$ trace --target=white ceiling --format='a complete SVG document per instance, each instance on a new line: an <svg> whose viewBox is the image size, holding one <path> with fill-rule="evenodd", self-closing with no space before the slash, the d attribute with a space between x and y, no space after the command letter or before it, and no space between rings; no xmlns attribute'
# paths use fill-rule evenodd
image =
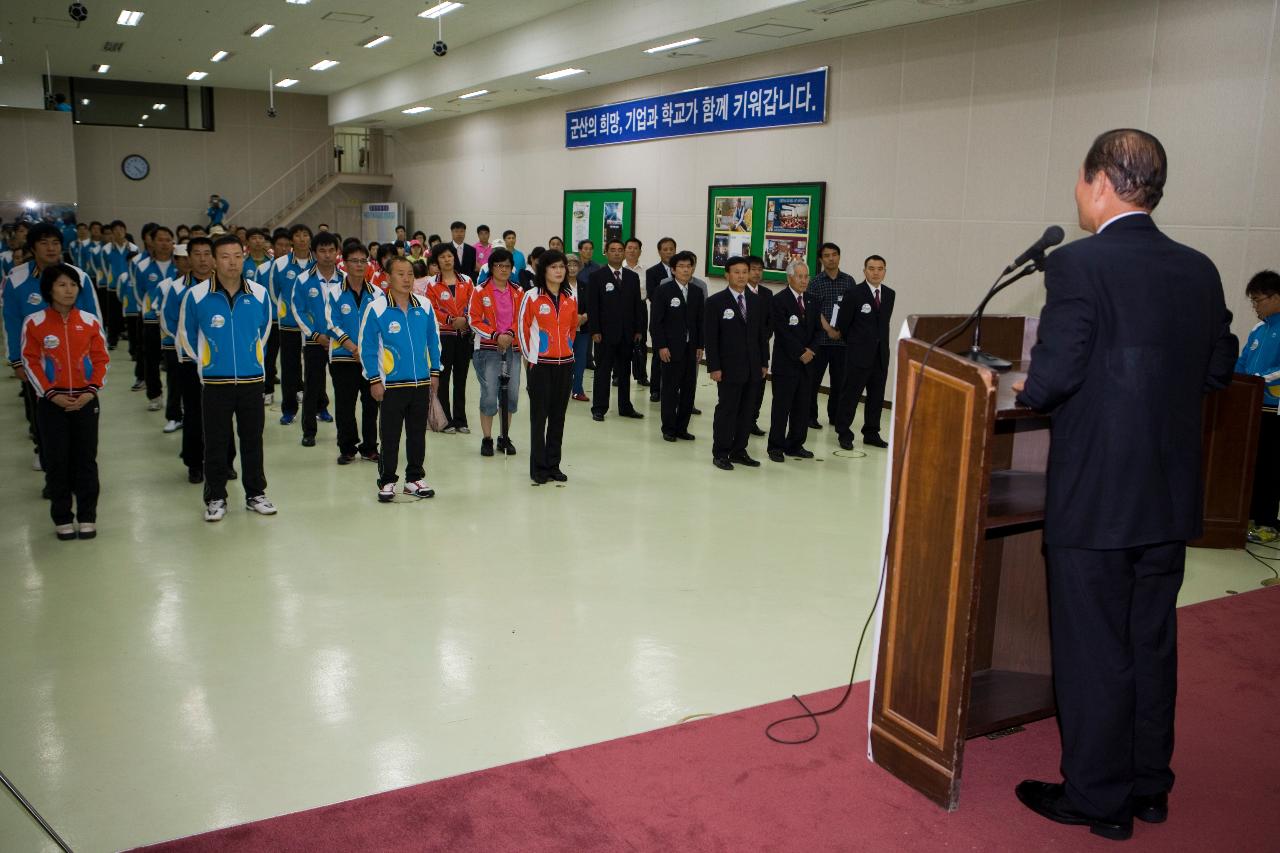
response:
<svg viewBox="0 0 1280 853"><path fill-rule="evenodd" d="M437 0L318 0L300 6L281 0L224 0L216 5L178 0L84 0L90 18L77 26L66 12L70 0L0 1L0 74L43 72L46 48L54 75L89 76L95 63L110 63L109 79L183 84L193 69L210 72L200 85L260 89L272 78L294 77L301 82L289 91L330 96L330 123L401 127L760 52L1018 2L1024 0L464 0L464 7L442 18L449 55L438 59L430 53L438 23L416 16ZM708 41L667 54L645 55L644 48L696 35ZM570 65L589 72L555 81L536 81L535 75ZM145 12L139 27L120 27L115 21L122 7ZM266 21L276 28L260 39L249 38L245 31ZM484 87L494 94L467 101L457 101L458 95ZM393 38L374 50L358 45L381 33ZM341 63L322 73L308 67L326 57ZM399 111L415 105L433 106L433 111L407 117ZM219 64L208 61L217 49L233 54ZM123 41L123 49L109 53L103 44Z"/></svg>

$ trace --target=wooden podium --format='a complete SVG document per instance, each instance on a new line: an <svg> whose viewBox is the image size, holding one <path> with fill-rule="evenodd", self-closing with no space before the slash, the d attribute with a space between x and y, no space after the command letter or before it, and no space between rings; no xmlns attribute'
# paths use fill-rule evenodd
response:
<svg viewBox="0 0 1280 853"><path fill-rule="evenodd" d="M910 337L899 342L890 502L892 508L870 723L872 760L950 811L958 806L965 739L1054 715L1045 568L1042 552L1046 467L1050 437L1050 418L1015 406L1012 384L1024 378L1039 319L1015 316L986 316L983 321L983 349L1015 363L1011 371L999 374L957 355L969 345L969 333L926 356L929 343L964 320L963 316L918 315L907 318ZM1207 398L1205 436L1206 516L1220 520L1213 534L1225 541L1224 529L1234 531L1233 547L1243 547L1249 487L1239 479L1246 467L1251 482L1262 385L1251 377L1237 377L1231 388ZM908 443L906 418L914 398L915 410Z"/></svg>

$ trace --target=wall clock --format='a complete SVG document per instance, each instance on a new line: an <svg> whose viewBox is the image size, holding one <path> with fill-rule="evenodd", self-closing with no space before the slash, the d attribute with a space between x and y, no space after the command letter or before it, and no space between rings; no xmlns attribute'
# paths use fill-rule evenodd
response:
<svg viewBox="0 0 1280 853"><path fill-rule="evenodd" d="M136 154L132 154L124 158L121 167L125 176L132 180L139 181L144 179L149 175L150 167L149 163L145 157Z"/></svg>

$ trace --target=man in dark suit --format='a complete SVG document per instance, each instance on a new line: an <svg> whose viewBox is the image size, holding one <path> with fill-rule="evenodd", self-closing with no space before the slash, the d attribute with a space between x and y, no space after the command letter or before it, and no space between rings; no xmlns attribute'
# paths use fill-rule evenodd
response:
<svg viewBox="0 0 1280 853"><path fill-rule="evenodd" d="M1165 152L1158 139L1140 130L1107 131L1093 142L1074 188L1081 228L1095 234L1052 253L1046 263L1046 297L1027 379L1018 385L1018 403L1053 416L1044 533L1048 571L1053 672L1062 745L1063 784L1027 780L1017 786L1018 799L1042 816L1061 823L1084 825L1108 839L1129 838L1134 817L1149 822L1165 821L1174 775L1171 769L1176 688L1176 599L1183 577L1186 541L1202 534L1201 417L1203 392L1229 382L1237 348L1218 273L1210 259L1162 234L1149 215L1162 196L1167 170Z"/></svg>
<svg viewBox="0 0 1280 853"><path fill-rule="evenodd" d="M766 349L768 340L772 336L770 303L774 294L768 286L763 284L763 278L765 266L762 257L752 255L747 257L749 268L748 290L762 299L764 306L763 311L766 322ZM753 436L762 437L767 434L759 427L759 417L762 406L765 389L765 383L760 383L757 396L753 404L752 418L750 431Z"/></svg>
<svg viewBox="0 0 1280 853"><path fill-rule="evenodd" d="M676 242L671 237L664 237L658 241L659 262L645 270L645 298L650 304L651 311L655 292L660 284L672 277L671 260L676 253ZM659 356L655 345L652 355L649 374L650 380L649 396L650 402L659 402L661 395L661 373Z"/></svg>
<svg viewBox="0 0 1280 853"><path fill-rule="evenodd" d="M854 286L846 293L837 317L837 327L845 344L845 363L835 422L840 446L847 451L853 449L853 434L851 429L859 400L865 391L866 399L862 432L865 445L883 448L888 446L880 435L880 425L889 366L890 321L896 293L883 283L887 265L880 255L872 255L864 261L864 281Z"/></svg>
<svg viewBox="0 0 1280 853"><path fill-rule="evenodd" d="M662 373L653 373L655 384L661 374L661 430L665 441L691 440L695 437L687 431L695 399L697 370L702 357L704 328L704 296L692 283L695 260L691 252L682 252L670 258L674 274L653 291L651 300L650 333Z"/></svg>
<svg viewBox="0 0 1280 853"><path fill-rule="evenodd" d="M587 287L588 325L596 350L592 414L594 420L602 421L609 407L611 383L615 365L630 365L633 348L645 335L645 313L638 274L622 267L624 248L621 240L612 239L606 245L607 264L591 273ZM630 369L618 373L619 413L624 417L640 419L644 416L636 411L630 399Z"/></svg>
<svg viewBox="0 0 1280 853"><path fill-rule="evenodd" d="M723 470L733 470L735 463L755 468L761 464L747 453L754 403L759 387L765 380L768 362L766 319L763 300L748 290L749 267L746 258L737 256L727 259L724 268L728 287L708 298L704 315L704 344L709 376L717 385L718 398L713 421L713 465Z"/></svg>
<svg viewBox="0 0 1280 853"><path fill-rule="evenodd" d="M808 434L810 393L810 371L808 366L816 354L812 347L812 342L820 329L820 312L816 303L806 298L809 281L809 267L802 259L790 263L787 269L788 287L770 299L770 325L774 332L773 357L770 366L773 387L771 421L768 442L768 457L775 462L784 462L786 456L805 459L815 455L803 446Z"/></svg>
<svg viewBox="0 0 1280 853"><path fill-rule="evenodd" d="M467 227L463 221L455 221L450 225L452 243L459 261L458 271L468 276L474 282L477 276L477 258L475 246L465 243L465 238Z"/></svg>

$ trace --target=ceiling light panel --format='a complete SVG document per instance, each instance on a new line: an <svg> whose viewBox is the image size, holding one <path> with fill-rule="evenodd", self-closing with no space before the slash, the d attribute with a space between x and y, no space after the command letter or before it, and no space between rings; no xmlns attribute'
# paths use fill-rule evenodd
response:
<svg viewBox="0 0 1280 853"><path fill-rule="evenodd" d="M286 77L276 82L276 88L289 88L300 82L296 79Z"/></svg>
<svg viewBox="0 0 1280 853"><path fill-rule="evenodd" d="M193 71L187 75L187 79L195 81L203 80L207 76L207 72L199 71Z"/></svg>
<svg viewBox="0 0 1280 853"><path fill-rule="evenodd" d="M324 59L313 64L309 69L316 71L324 71L337 65L340 62L329 59Z"/></svg>
<svg viewBox="0 0 1280 853"><path fill-rule="evenodd" d="M223 50L219 50L211 56L210 61L215 63L220 62L232 55L227 51Z"/></svg>
<svg viewBox="0 0 1280 853"><path fill-rule="evenodd" d="M94 71L100 74L105 74L109 71L111 66L108 64L96 64L92 67Z"/></svg>
<svg viewBox="0 0 1280 853"><path fill-rule="evenodd" d="M375 37L361 44L361 46L367 48L375 48L389 41L392 37L384 34Z"/></svg>
<svg viewBox="0 0 1280 853"><path fill-rule="evenodd" d="M404 114L409 115L414 115L433 110L428 106L416 106L400 111Z"/></svg>
<svg viewBox="0 0 1280 853"><path fill-rule="evenodd" d="M489 93L490 90L485 89L481 89L461 95L460 94L459 99L470 99L479 97Z"/></svg>
<svg viewBox="0 0 1280 853"><path fill-rule="evenodd" d="M643 52L649 54L659 53L702 42L705 40L697 36L647 49Z"/></svg>
<svg viewBox="0 0 1280 853"><path fill-rule="evenodd" d="M586 72L582 69L576 68L566 68L536 76L536 79L543 80L556 80Z"/></svg>
<svg viewBox="0 0 1280 853"><path fill-rule="evenodd" d="M274 25L269 23L264 23L252 27L246 31L246 34L254 38L259 38L265 35L274 29Z"/></svg>
<svg viewBox="0 0 1280 853"><path fill-rule="evenodd" d="M441 2L419 13L419 17L426 19L435 19L454 11L463 7L464 3L454 2Z"/></svg>
<svg viewBox="0 0 1280 853"><path fill-rule="evenodd" d="M122 10L117 19L117 24L123 26L128 26L133 27L138 26L144 14L142 11Z"/></svg>

